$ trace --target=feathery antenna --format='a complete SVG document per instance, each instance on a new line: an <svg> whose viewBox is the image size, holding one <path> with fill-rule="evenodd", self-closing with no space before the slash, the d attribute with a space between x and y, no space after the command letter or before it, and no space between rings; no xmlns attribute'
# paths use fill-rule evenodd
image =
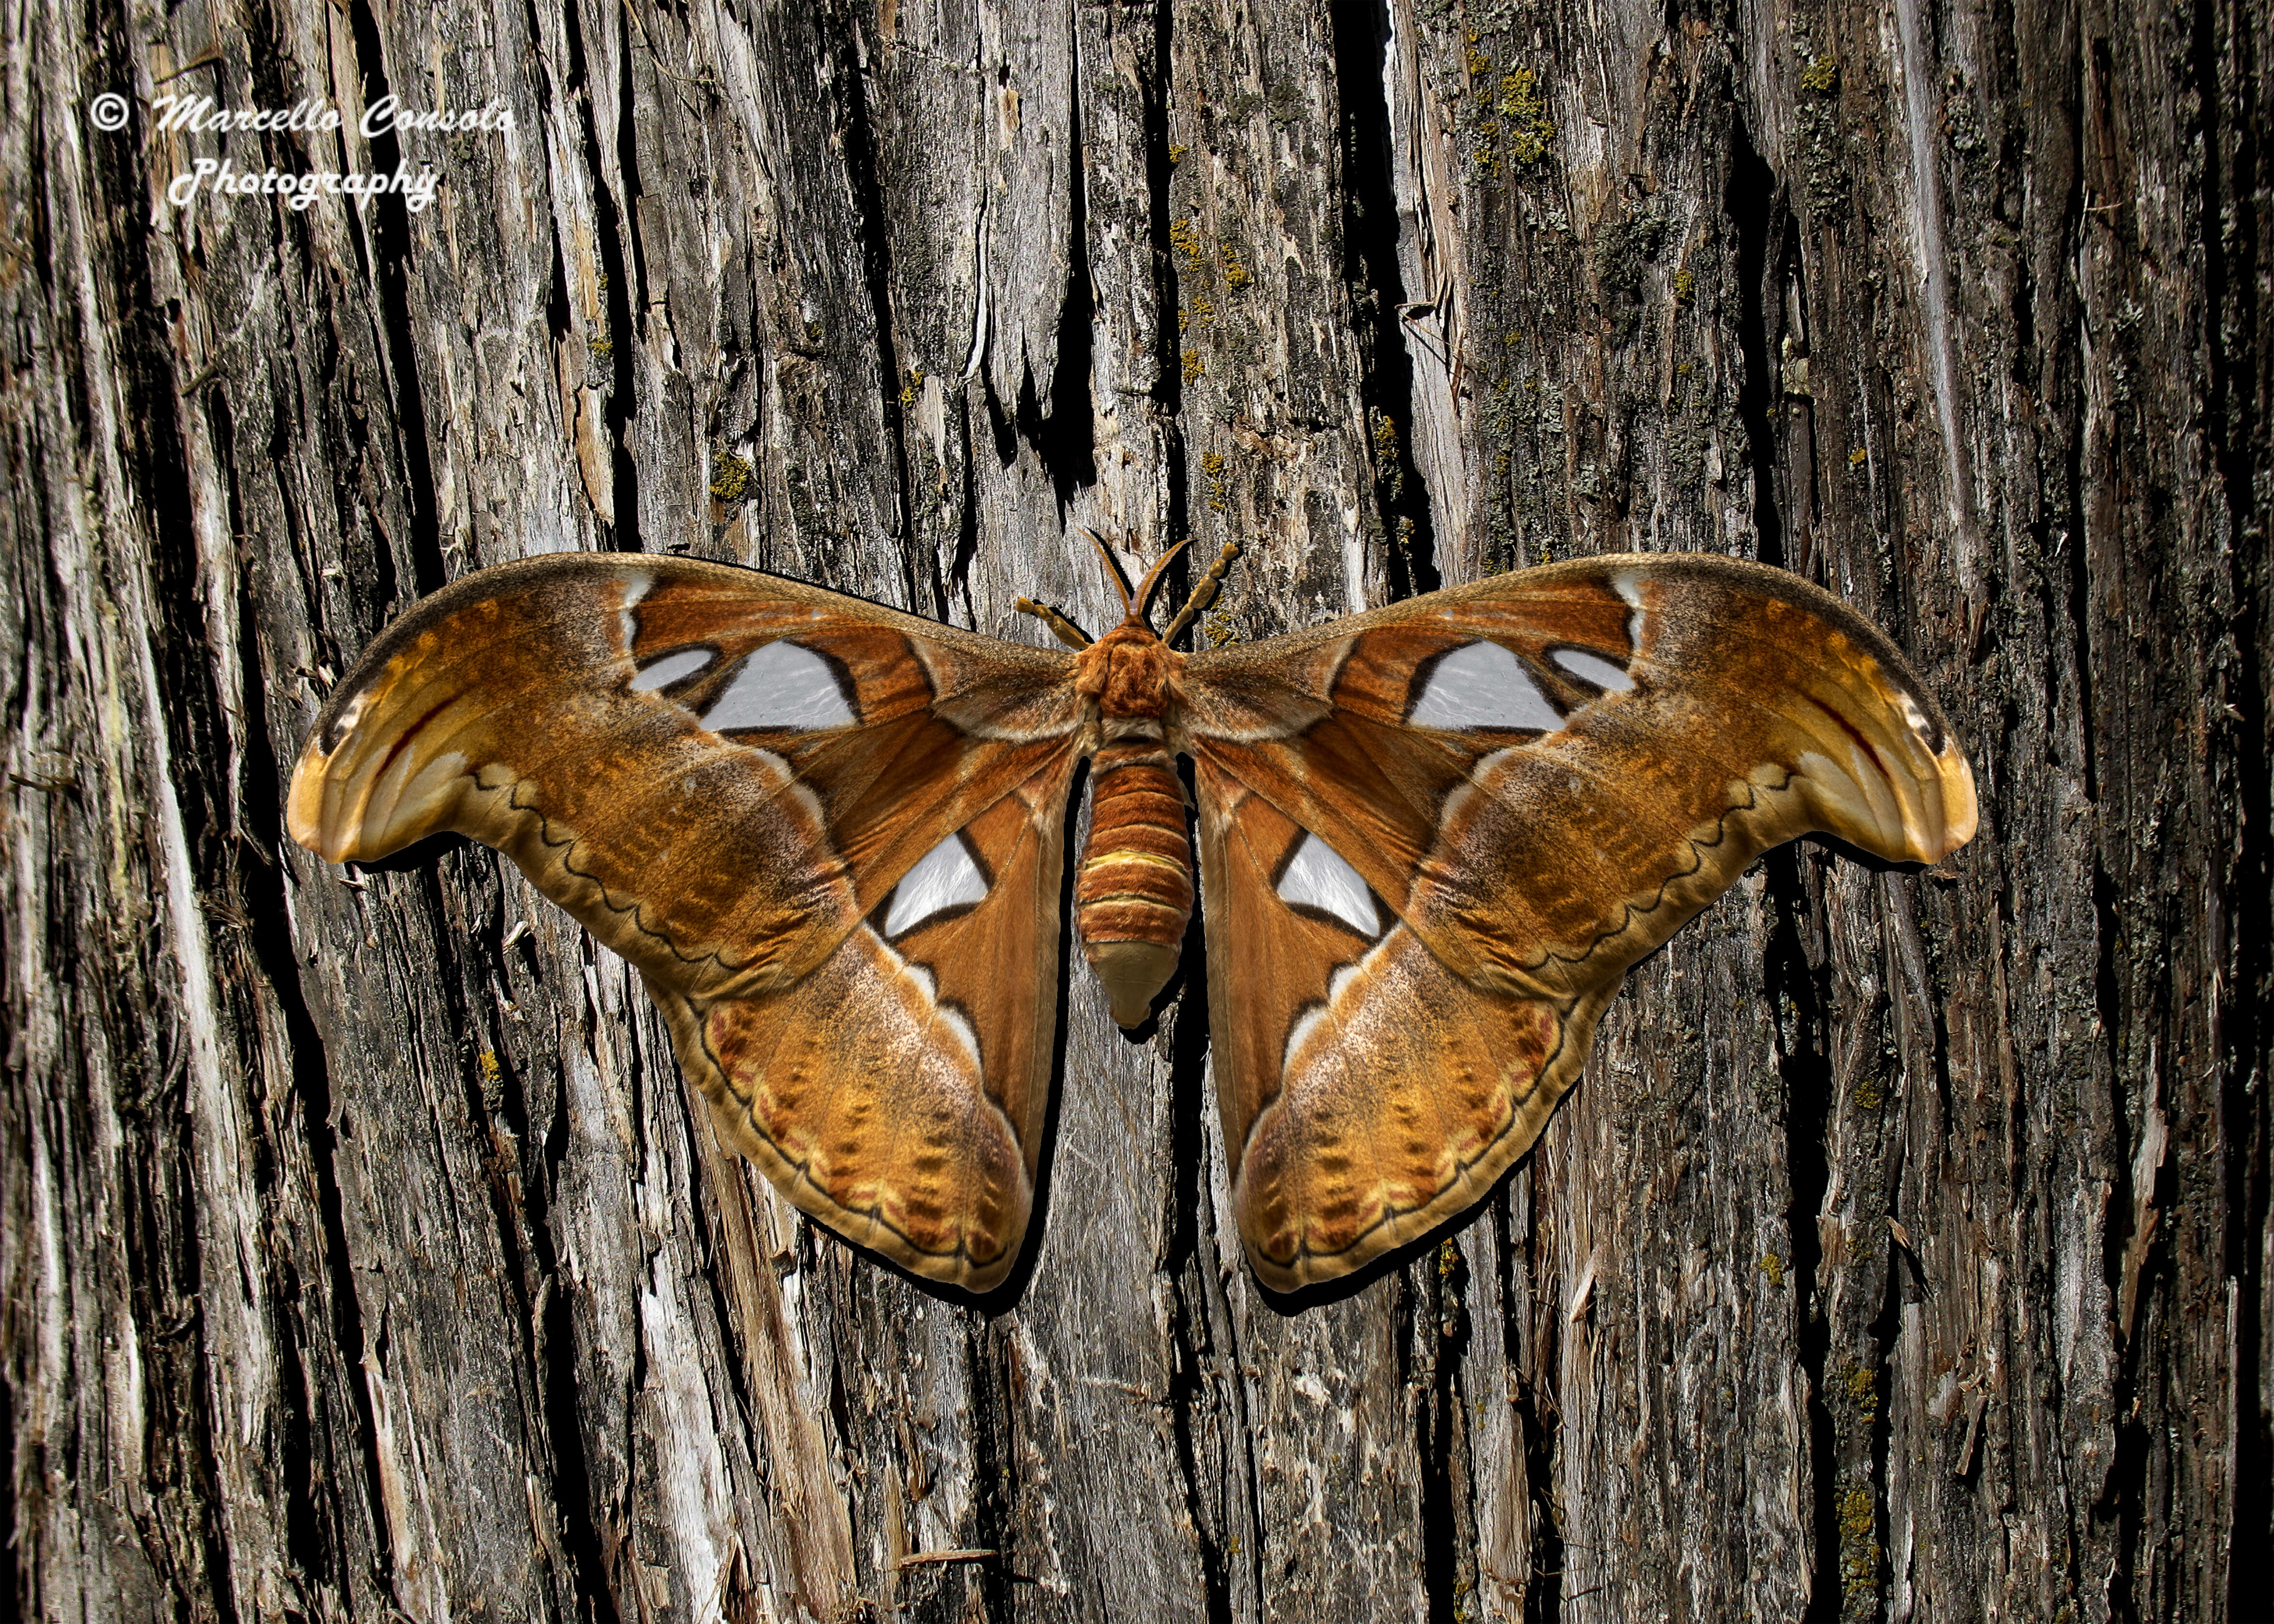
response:
<svg viewBox="0 0 2274 1624"><path fill-rule="evenodd" d="M1133 616L1142 621L1148 613L1153 596L1166 569L1188 544L1188 540L1177 543L1164 553L1149 569L1137 590L1132 608Z"/></svg>
<svg viewBox="0 0 2274 1624"><path fill-rule="evenodd" d="M1102 536L1096 530L1085 528L1083 532L1092 542L1106 567L1110 579L1124 604L1125 614L1134 613L1134 607L1125 574Z"/></svg>
<svg viewBox="0 0 2274 1624"><path fill-rule="evenodd" d="M1195 585L1190 597L1162 635L1163 643L1172 643L1216 600L1231 565L1242 551L1237 541L1226 543L1214 564Z"/></svg>

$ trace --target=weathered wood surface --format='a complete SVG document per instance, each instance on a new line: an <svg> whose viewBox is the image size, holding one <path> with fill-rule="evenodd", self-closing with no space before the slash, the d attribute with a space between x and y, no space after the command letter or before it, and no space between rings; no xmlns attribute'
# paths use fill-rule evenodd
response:
<svg viewBox="0 0 2274 1624"><path fill-rule="evenodd" d="M2266 9L1848 4L1222 4L414 7L192 0L162 10L34 5L9 12L0 112L6 1057L0 1080L0 1583L41 1618L2248 1618L2270 1527L2268 590ZM1471 1223L1330 1301L1293 1310L1258 1292L1226 1223L1196 946L1156 1036L1126 1041L1076 974L1040 1244L1004 1301L951 1301L815 1232L716 1145L631 977L482 850L443 849L344 879L282 840L279 789L327 682L413 596L480 563L568 546L683 549L746 560L1014 636L1019 592L1110 618L1078 528L1250 548L1210 635L1254 636L1494 568L1606 548L1714 548L1787 562L1886 624L1975 745L1984 835L1931 874L1876 874L1815 847L1777 853L1635 977L1540 1151ZM161 133L150 99L172 90L234 107L506 106L509 133ZM435 206L161 199L177 169L222 154L250 169L439 168ZM93 96L135 101L124 132L93 128Z"/></svg>

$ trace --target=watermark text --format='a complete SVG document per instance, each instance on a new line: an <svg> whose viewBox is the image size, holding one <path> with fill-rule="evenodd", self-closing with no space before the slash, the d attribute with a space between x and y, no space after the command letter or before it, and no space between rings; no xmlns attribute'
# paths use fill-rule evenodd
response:
<svg viewBox="0 0 2274 1624"><path fill-rule="evenodd" d="M217 198L280 197L296 212L307 210L319 198L344 198L363 207L377 198L398 196L410 214L421 214L434 199L442 177L432 163L399 162L391 173L325 170L304 172L276 168L242 169L227 155L197 158L173 175L163 190L166 202L177 209L188 207L202 194ZM169 135L278 134L323 137L349 128L348 117L321 97L304 98L287 107L229 107L204 95L169 93L150 100L148 110L153 133ZM512 132L516 125L511 109L495 99L476 109L410 108L391 94L367 106L351 126L365 141L401 136ZM87 102L88 122L105 133L124 130L132 120L133 103L117 92L105 92Z"/></svg>

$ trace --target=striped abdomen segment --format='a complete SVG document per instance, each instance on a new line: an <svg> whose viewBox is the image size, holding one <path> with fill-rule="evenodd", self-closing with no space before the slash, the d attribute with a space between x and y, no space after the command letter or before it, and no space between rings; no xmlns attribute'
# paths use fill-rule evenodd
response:
<svg viewBox="0 0 2274 1624"><path fill-rule="evenodd" d="M1194 897L1184 797L1167 748L1156 739L1131 738L1105 745L1093 758L1091 828L1075 886L1076 921L1086 955L1108 991L1115 1020L1126 1028L1143 1023L1153 997L1174 972Z"/></svg>

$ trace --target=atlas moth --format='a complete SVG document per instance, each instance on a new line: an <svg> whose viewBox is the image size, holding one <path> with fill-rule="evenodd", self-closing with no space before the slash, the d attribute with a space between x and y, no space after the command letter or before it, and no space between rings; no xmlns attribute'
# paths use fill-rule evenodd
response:
<svg viewBox="0 0 2274 1624"><path fill-rule="evenodd" d="M1207 936L1209 1027L1234 1213L1256 1275L1283 1291L1338 1277L1463 1214L1526 1151L1575 1078L1625 971L1728 887L1764 849L1819 831L1887 861L1933 863L1972 838L1977 810L1969 760L1938 705L1887 638L1834 597L1782 570L1716 556L1607 555L1502 575L1271 639L1186 653L1174 646L1214 598L1238 550L1228 546L1163 633L1148 618L1169 553L1124 598L1126 618L1094 641L1058 612L1020 599L1068 648L1027 647L749 569L674 556L550 555L480 570L418 603L375 641L324 705L290 788L290 832L328 860L373 860L442 830L491 844L641 974L723 1136L818 1222L917 1274L979 1294L1005 1280L1028 1232L1058 1037L1061 891L1072 787L1086 761L1091 816L1073 884L1074 929L1123 1027L1142 1026L1175 970L1197 895Z"/></svg>

